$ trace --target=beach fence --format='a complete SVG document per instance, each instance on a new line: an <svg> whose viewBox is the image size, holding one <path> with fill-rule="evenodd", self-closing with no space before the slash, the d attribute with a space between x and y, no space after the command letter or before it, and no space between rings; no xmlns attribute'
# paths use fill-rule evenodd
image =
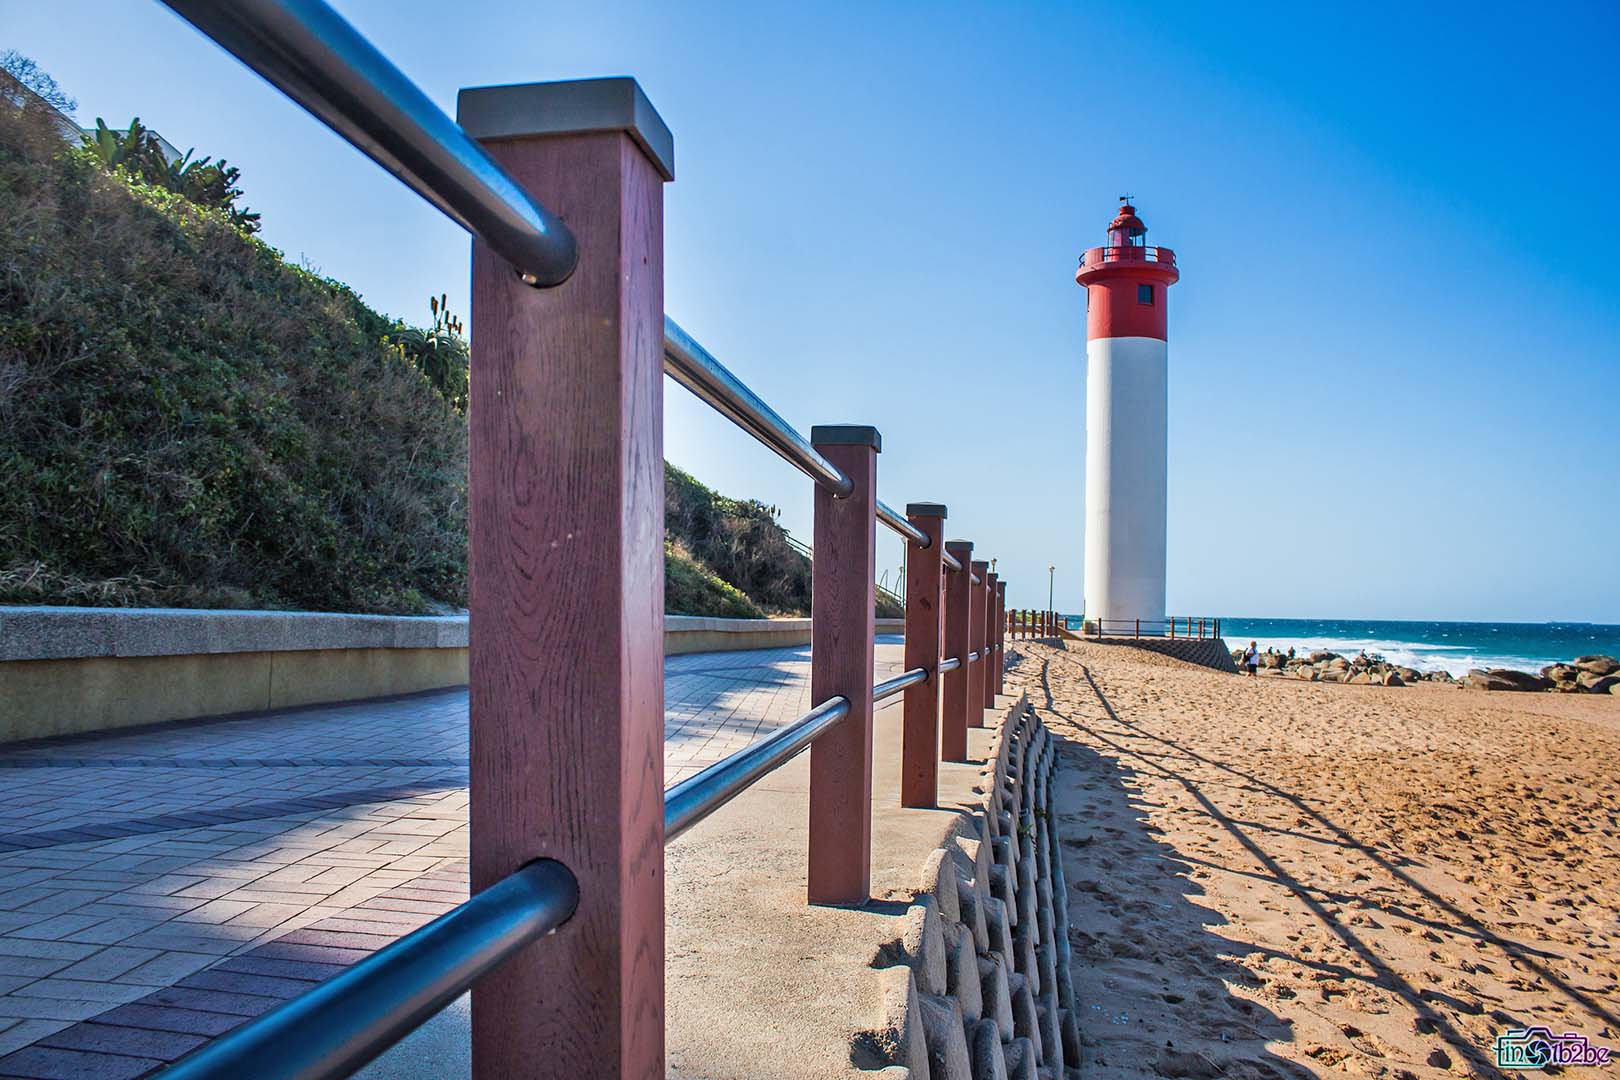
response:
<svg viewBox="0 0 1620 1080"><path fill-rule="evenodd" d="M1221 637L1221 621L1218 617L1200 616L1173 616L1165 619L1082 619L1081 632L1083 636L1095 638L1110 637L1183 639L1190 640L1207 640Z"/></svg>
<svg viewBox="0 0 1620 1080"><path fill-rule="evenodd" d="M472 233L470 467L470 901L300 997L199 1049L162 1074L171 1077L347 1076L471 987L473 1068L480 1077L640 1077L664 1074L664 845L808 746L810 753L808 903L858 906L870 893L873 706L903 694L903 805L934 806L939 761L967 759L967 733L1002 688L1006 586L965 540L945 540L946 506L918 501L899 513L877 498L878 429L849 423L813 427L806 439L663 312L663 184L673 179L673 138L635 81L621 78L462 90L455 123L321 0L167 0L173 9ZM666 373L814 482L812 710L741 752L663 791L663 377ZM873 686L875 529L880 522L907 541L905 672Z"/></svg>

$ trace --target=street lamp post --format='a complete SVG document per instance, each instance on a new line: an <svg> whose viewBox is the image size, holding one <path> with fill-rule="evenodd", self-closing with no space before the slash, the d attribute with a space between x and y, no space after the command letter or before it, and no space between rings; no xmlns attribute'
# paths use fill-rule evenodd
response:
<svg viewBox="0 0 1620 1080"><path fill-rule="evenodd" d="M1055 612L1053 598L1053 594L1055 579L1055 565L1049 565L1049 601L1047 611L1052 614L1049 616L1055 619Z"/></svg>

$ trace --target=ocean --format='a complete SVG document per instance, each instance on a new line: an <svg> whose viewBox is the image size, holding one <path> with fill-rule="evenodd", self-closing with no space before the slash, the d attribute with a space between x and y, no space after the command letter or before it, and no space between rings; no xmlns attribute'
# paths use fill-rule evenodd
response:
<svg viewBox="0 0 1620 1080"><path fill-rule="evenodd" d="M1295 619L1222 618L1222 635L1233 649L1256 639L1262 651L1270 646L1284 652L1290 645L1302 653L1322 649L1354 657L1361 650L1422 671L1445 670L1458 677L1473 668L1506 668L1534 672L1546 665L1590 654L1620 656L1620 625L1581 623L1546 623L1542 624Z"/></svg>

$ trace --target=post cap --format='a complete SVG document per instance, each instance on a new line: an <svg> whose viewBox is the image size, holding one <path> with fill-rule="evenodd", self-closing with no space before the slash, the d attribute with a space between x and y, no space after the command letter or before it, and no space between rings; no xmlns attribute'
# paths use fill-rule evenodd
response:
<svg viewBox="0 0 1620 1080"><path fill-rule="evenodd" d="M624 131L636 142L667 182L674 179L673 136L633 77L603 78L464 88L457 95L457 121L475 139L501 139L607 131Z"/></svg>
<svg viewBox="0 0 1620 1080"><path fill-rule="evenodd" d="M906 516L911 517L915 516L924 517L937 517L943 519L947 517L947 507L943 504L927 502L906 503Z"/></svg>
<svg viewBox="0 0 1620 1080"><path fill-rule="evenodd" d="M868 446L881 453L881 435L875 427L864 425L817 425L812 427L810 439L811 443L817 445Z"/></svg>
<svg viewBox="0 0 1620 1080"><path fill-rule="evenodd" d="M948 540L946 546L948 550L971 552L974 546L972 541L959 539L957 540Z"/></svg>
<svg viewBox="0 0 1620 1080"><path fill-rule="evenodd" d="M989 564L988 560L973 560L971 564L973 570L983 577L988 574L988 570Z"/></svg>

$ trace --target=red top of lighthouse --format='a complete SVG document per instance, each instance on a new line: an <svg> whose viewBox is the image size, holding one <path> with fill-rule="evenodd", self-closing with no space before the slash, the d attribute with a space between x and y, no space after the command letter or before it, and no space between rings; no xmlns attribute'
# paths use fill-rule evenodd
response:
<svg viewBox="0 0 1620 1080"><path fill-rule="evenodd" d="M1147 229L1127 196L1109 225L1107 245L1087 250L1081 257L1075 280L1088 290L1088 339L1145 336L1166 340L1166 291L1180 277L1172 249L1146 245Z"/></svg>

